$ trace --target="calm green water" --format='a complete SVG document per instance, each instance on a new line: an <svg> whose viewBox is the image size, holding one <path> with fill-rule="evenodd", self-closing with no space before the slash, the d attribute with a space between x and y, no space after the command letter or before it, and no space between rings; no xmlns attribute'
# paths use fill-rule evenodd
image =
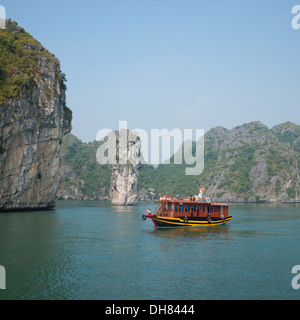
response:
<svg viewBox="0 0 300 320"><path fill-rule="evenodd" d="M224 226L154 230L151 220L142 221L141 216L147 208L155 209L155 205L141 204L135 207L125 208L112 207L106 202L59 202L56 210L39 212L7 213L0 214L0 264L6 268L6 290L0 290L0 299L141 299L300 299L300 290L294 290L290 284L294 276L291 272L293 265L300 265L300 205L267 205L263 204L235 205L231 207L232 221Z"/></svg>

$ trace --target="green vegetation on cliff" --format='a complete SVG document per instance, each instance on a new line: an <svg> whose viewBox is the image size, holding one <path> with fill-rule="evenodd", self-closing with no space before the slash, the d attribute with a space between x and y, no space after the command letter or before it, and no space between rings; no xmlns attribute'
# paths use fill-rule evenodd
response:
<svg viewBox="0 0 300 320"><path fill-rule="evenodd" d="M71 131L71 125L72 111L66 107L65 76L61 73L59 60L51 54L35 39L16 23L8 19L6 23L6 29L0 29L0 164L0 211L12 211L38 209L47 209L55 206L55 197L58 186L59 166L58 159L64 135Z"/></svg>
<svg viewBox="0 0 300 320"><path fill-rule="evenodd" d="M289 143L296 152L300 153L300 126L290 122L287 122L282 124L278 125L273 128L272 129L273 133L276 135L279 141L285 143Z"/></svg>
<svg viewBox="0 0 300 320"><path fill-rule="evenodd" d="M60 75L59 65L59 61L36 40L22 28L18 27L17 23L15 22L8 21L6 29L0 30L0 104L3 104L7 99L19 97L23 93L29 91L36 86L37 79L42 76L40 69L37 62L44 58L56 61L58 70L57 71ZM62 85L64 85L63 77L62 79Z"/></svg>
<svg viewBox="0 0 300 320"><path fill-rule="evenodd" d="M67 190L74 186L78 189L78 193L84 197L85 196L89 198L95 198L95 195L102 193L107 196L109 191L111 174L111 167L108 165L99 165L96 159L96 152L100 144L99 142L84 143L73 135L69 134L63 140L61 153L62 169L61 181L59 191Z"/></svg>

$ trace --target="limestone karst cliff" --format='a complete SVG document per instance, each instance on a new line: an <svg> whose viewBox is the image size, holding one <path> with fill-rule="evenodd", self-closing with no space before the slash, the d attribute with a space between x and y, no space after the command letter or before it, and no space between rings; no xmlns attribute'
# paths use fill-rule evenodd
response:
<svg viewBox="0 0 300 320"><path fill-rule="evenodd" d="M7 20L5 30L0 30L0 177L0 211L39 209L51 208L55 206L56 191L58 186L59 154L61 147L63 136L71 131L72 112L66 105L66 94L65 76L60 69L60 62L37 41L14 22Z"/></svg>
<svg viewBox="0 0 300 320"><path fill-rule="evenodd" d="M207 186L207 193L215 199L222 201L239 202L268 202L272 203L285 202L298 202L300 188L299 179L300 175L299 166L299 156L300 128L298 125L288 122L278 125L270 129L265 125L260 122L256 121L236 127L231 130L227 130L221 127L210 130L206 136L206 148L211 158L210 167L210 171L206 170L200 178Z"/></svg>
<svg viewBox="0 0 300 320"><path fill-rule="evenodd" d="M138 200L138 192L137 188L138 180L138 171L140 163L140 153L141 143L138 135L133 132L126 129L121 129L118 133L116 146L117 162L116 164L112 165L112 173L110 187L110 191L111 203L114 205L123 206L134 205ZM120 164L122 155L127 155L127 159L126 164ZM121 141L127 140L127 144L122 145Z"/></svg>

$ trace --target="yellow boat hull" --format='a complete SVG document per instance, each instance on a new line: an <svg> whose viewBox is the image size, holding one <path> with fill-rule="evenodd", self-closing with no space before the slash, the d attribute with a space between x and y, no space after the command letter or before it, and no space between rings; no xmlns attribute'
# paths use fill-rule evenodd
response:
<svg viewBox="0 0 300 320"><path fill-rule="evenodd" d="M217 218L212 218L190 217L189 218L185 217L171 218L167 217L157 216L154 220L157 226L160 227L173 227L194 226L213 226L225 224L229 222L232 218L232 216L229 216L223 219Z"/></svg>

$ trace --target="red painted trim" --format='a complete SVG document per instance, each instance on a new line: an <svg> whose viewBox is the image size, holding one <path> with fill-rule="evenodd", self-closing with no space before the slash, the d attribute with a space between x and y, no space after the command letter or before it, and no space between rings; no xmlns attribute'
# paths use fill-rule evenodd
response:
<svg viewBox="0 0 300 320"><path fill-rule="evenodd" d="M157 227L157 225L155 220L154 219L152 214L151 213L147 215L146 216L146 217L151 219L155 226L156 229Z"/></svg>

